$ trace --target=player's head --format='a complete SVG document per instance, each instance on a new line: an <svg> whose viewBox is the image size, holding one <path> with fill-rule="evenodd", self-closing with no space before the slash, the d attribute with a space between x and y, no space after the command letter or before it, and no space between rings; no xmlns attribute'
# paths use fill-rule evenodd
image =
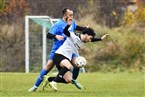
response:
<svg viewBox="0 0 145 97"><path fill-rule="evenodd" d="M65 20L66 21L69 19L73 19L73 10L69 8L64 8L62 12L63 17Z"/></svg>
<svg viewBox="0 0 145 97"><path fill-rule="evenodd" d="M82 36L83 34L82 39L82 41L86 42L90 42L92 38L94 38L96 34L92 28L86 28L86 29L82 31Z"/></svg>

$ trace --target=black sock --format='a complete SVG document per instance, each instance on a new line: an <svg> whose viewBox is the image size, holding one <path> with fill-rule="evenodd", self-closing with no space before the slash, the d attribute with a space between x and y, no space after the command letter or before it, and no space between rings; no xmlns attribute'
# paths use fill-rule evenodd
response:
<svg viewBox="0 0 145 97"><path fill-rule="evenodd" d="M59 79L58 83L66 83L67 84L66 80L64 78L60 78L62 79Z"/></svg>
<svg viewBox="0 0 145 97"><path fill-rule="evenodd" d="M76 80L79 74L80 68L73 68L73 73L72 71L73 75L73 79Z"/></svg>
<svg viewBox="0 0 145 97"><path fill-rule="evenodd" d="M51 82L57 77L50 77L49 76L48 81Z"/></svg>
<svg viewBox="0 0 145 97"><path fill-rule="evenodd" d="M49 77L48 80L50 82L55 81L53 80L57 77ZM66 79L61 79L57 82L60 83L58 82L63 83L68 83L64 80Z"/></svg>
<svg viewBox="0 0 145 97"><path fill-rule="evenodd" d="M69 69L65 67L64 67L62 68L61 68L58 74L54 80L56 82L68 83L64 80L64 78L63 77L66 72L70 70Z"/></svg>

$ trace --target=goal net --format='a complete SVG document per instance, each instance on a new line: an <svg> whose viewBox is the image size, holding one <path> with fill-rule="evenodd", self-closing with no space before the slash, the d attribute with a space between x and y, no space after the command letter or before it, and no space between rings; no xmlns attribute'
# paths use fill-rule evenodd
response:
<svg viewBox="0 0 145 97"><path fill-rule="evenodd" d="M48 16L25 16L25 72L27 73L32 72L36 72L41 71L44 66L45 65L46 65L47 60L49 56L50 55L48 55L51 49L52 45L52 40L48 40L46 39L46 35L50 28L58 19L53 19Z"/></svg>

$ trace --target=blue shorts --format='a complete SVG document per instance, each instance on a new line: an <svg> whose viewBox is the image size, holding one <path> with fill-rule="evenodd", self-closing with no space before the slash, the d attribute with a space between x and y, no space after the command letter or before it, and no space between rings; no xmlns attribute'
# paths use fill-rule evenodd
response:
<svg viewBox="0 0 145 97"><path fill-rule="evenodd" d="M53 60L53 57L55 53L55 51L51 51L49 57L48 61L49 60ZM72 58L72 59L78 56L76 55L78 54L73 53Z"/></svg>
<svg viewBox="0 0 145 97"><path fill-rule="evenodd" d="M49 60L53 60L53 57L55 53L55 51L51 51L49 57L48 61Z"/></svg>

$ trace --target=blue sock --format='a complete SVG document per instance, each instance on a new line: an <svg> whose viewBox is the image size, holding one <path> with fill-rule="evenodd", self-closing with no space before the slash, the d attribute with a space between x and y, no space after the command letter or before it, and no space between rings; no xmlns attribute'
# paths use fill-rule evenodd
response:
<svg viewBox="0 0 145 97"><path fill-rule="evenodd" d="M73 68L73 73L72 71L73 75L73 79L76 80L79 74L79 72L80 68Z"/></svg>
<svg viewBox="0 0 145 97"><path fill-rule="evenodd" d="M43 76L47 74L49 72L43 69L40 73L39 77L38 77L36 82L35 85L37 87L41 84Z"/></svg>

